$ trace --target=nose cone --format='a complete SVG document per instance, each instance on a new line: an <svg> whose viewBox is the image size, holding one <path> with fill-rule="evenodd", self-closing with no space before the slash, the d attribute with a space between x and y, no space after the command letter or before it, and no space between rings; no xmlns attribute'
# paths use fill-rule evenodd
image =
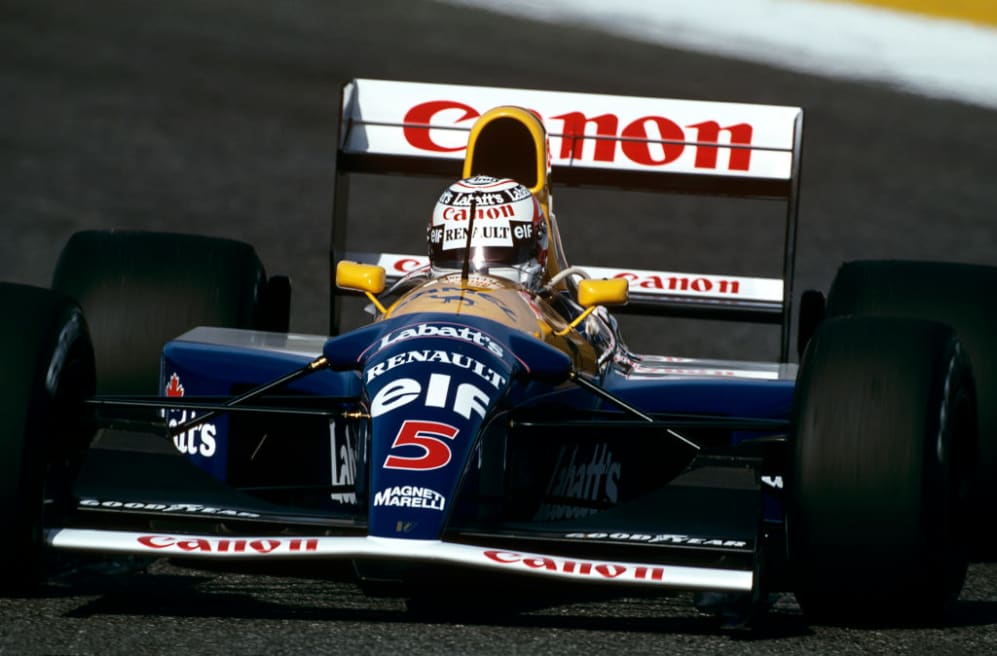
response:
<svg viewBox="0 0 997 656"><path fill-rule="evenodd" d="M481 331L458 325L423 323L390 333L381 340L381 348L368 359L362 373L371 416L371 478L368 531L373 536L430 540L441 535L469 458L473 452L482 423L506 391L512 378L512 368L503 356L506 350Z"/></svg>

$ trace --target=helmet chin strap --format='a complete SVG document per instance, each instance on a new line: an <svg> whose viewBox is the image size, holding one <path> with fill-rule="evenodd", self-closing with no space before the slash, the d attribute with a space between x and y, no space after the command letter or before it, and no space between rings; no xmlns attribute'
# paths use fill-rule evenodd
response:
<svg viewBox="0 0 997 656"><path fill-rule="evenodd" d="M461 276L462 284L466 285L469 278L470 261L471 253L471 246L478 196L478 191L474 191L471 198L470 209L470 214L467 231L464 253L464 259L462 267Z"/></svg>

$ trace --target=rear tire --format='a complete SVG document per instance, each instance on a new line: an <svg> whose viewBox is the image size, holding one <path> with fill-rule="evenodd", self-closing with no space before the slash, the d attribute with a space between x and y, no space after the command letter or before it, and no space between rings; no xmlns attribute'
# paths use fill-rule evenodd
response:
<svg viewBox="0 0 997 656"><path fill-rule="evenodd" d="M793 444L787 480L787 540L795 591L805 613L817 621L852 623L879 623L941 620L946 607L960 592L968 561L968 497L975 443L975 398L972 374L960 343L950 328L936 322L884 317L851 317L826 320L820 325L805 352L799 375L793 413Z"/></svg>
<svg viewBox="0 0 997 656"><path fill-rule="evenodd" d="M153 394L158 392L160 355L164 343L197 326L263 329L276 322L267 315L265 300L267 281L261 262L252 247L242 242L212 237L166 233L115 231L87 231L74 234L61 253L51 286L69 295L80 304L89 322L97 363L98 392L102 394Z"/></svg>
<svg viewBox="0 0 997 656"><path fill-rule="evenodd" d="M835 278L827 298L827 316L862 315L887 315L934 320L950 325L956 332L972 364L978 400L979 452L975 467L974 514L979 526L973 554L990 558L997 557L997 486L994 482L997 475L997 303L992 301L993 290L997 288L997 267L955 263L912 261L857 261L842 265Z"/></svg>
<svg viewBox="0 0 997 656"><path fill-rule="evenodd" d="M94 432L82 419L82 401L93 394L95 385L94 359L85 321L79 307L66 296L50 290L0 282L0 307L8 309L0 325L0 362L4 362L4 375L0 377L0 513L5 525L4 538L0 542L0 595L27 593L45 578L45 556L43 532L45 521L57 521L60 514L71 509L71 483Z"/></svg>

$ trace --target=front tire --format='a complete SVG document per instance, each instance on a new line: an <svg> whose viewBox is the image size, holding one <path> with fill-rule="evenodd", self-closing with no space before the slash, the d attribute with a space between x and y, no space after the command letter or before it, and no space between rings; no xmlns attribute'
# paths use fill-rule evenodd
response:
<svg viewBox="0 0 997 656"><path fill-rule="evenodd" d="M997 485L993 482L997 473L997 304L991 299L997 284L997 267L945 262L876 260L848 262L842 265L836 275L827 297L827 316L869 315L905 317L938 321L949 325L955 330L972 364L978 400L977 411L979 435L978 457L975 462L973 512L979 527L973 548L975 556L997 559L997 522L994 510L997 506Z"/></svg>
<svg viewBox="0 0 997 656"><path fill-rule="evenodd" d="M787 541L795 591L805 614L818 621L872 623L939 620L962 586L968 561L968 499L975 445L975 395L972 375L963 348L951 329L940 323L887 317L849 317L826 320L819 326L803 357L794 400L792 453L788 474Z"/></svg>
<svg viewBox="0 0 997 656"><path fill-rule="evenodd" d="M82 419L82 400L94 394L95 382L94 356L82 310L66 296L53 291L29 286L0 283L0 307L8 309L0 326L0 362L4 362L4 374L0 379L0 517L4 517L4 538L0 542L0 595L29 592L45 578L45 555L43 535L44 524L71 510L70 485L94 432Z"/></svg>

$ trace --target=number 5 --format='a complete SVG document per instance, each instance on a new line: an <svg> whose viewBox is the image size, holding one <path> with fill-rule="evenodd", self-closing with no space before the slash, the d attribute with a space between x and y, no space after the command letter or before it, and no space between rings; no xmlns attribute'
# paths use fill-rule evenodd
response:
<svg viewBox="0 0 997 656"><path fill-rule="evenodd" d="M383 468L427 471L440 468L451 462L451 447L441 439L453 440L460 429L444 423L419 420L405 420L402 425L392 445L392 449L408 445L417 446L423 450L422 455L412 457L388 455L384 463Z"/></svg>

